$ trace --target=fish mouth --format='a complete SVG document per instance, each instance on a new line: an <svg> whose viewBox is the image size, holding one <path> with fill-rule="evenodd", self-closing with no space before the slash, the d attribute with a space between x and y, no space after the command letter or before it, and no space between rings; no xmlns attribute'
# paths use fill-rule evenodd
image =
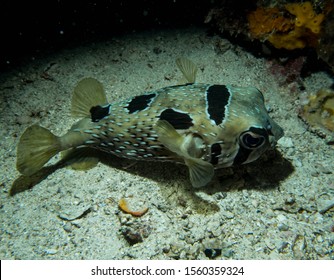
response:
<svg viewBox="0 0 334 280"><path fill-rule="evenodd" d="M277 129L276 130L273 134L274 135L269 138L271 138L270 140L271 148L274 148L276 145L279 139L281 139L284 135L284 131L281 127L277 125Z"/></svg>
<svg viewBox="0 0 334 280"><path fill-rule="evenodd" d="M269 131L268 132L269 137L269 141L271 148L274 148L276 145L279 139L283 137L284 135L284 131L282 127L281 127L275 122L271 120L271 126Z"/></svg>
<svg viewBox="0 0 334 280"><path fill-rule="evenodd" d="M274 133L276 142L281 138L284 136L284 131L282 127L281 129L281 127L277 125L277 131Z"/></svg>

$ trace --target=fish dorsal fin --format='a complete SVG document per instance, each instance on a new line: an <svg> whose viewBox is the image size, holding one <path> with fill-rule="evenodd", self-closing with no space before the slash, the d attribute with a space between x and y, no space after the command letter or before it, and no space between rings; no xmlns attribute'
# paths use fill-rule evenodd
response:
<svg viewBox="0 0 334 280"><path fill-rule="evenodd" d="M195 83L197 71L197 66L190 60L186 58L182 57L175 60L178 67L182 73L187 83Z"/></svg>
<svg viewBox="0 0 334 280"><path fill-rule="evenodd" d="M90 109L95 106L107 103L107 99L104 91L103 86L99 81L93 78L85 78L78 82L78 83L74 89L72 97L71 108L71 113L72 117L90 117Z"/></svg>
<svg viewBox="0 0 334 280"><path fill-rule="evenodd" d="M158 139L166 148L182 157L189 169L190 176L190 180L193 186L197 188L205 186L206 184L210 182L214 174L214 170L213 165L199 158L194 157L193 155L199 155L202 153L198 151L190 151L190 149L201 149L200 145L198 145L202 143L198 139L193 141L188 139L190 137L180 135L170 123L164 120L159 120L157 123L155 128L159 136Z"/></svg>

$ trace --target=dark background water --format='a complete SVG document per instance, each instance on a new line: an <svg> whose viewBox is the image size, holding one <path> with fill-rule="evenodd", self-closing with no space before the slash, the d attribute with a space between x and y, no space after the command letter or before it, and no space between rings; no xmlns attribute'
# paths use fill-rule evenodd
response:
<svg viewBox="0 0 334 280"><path fill-rule="evenodd" d="M21 64L43 52L50 51L91 41L106 40L116 35L150 29L174 28L187 27L194 25L204 25L204 20L214 1L196 0L134 0L114 1L110 0L92 1L49 0L41 1L27 1L3 0L1 4L1 35L2 39L1 64L1 69L7 69Z"/></svg>

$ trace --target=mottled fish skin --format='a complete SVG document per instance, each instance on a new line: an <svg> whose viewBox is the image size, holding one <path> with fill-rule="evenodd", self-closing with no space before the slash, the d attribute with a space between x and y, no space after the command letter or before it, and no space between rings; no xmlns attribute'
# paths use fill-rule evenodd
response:
<svg viewBox="0 0 334 280"><path fill-rule="evenodd" d="M202 138L205 144L202 150L201 158L213 164L215 168L218 168L242 164L255 160L268 148L275 145L276 141L282 136L283 131L269 116L264 105L264 100L261 92L252 87L237 87L221 85L201 84L196 83L183 85L167 87L135 97L125 102L113 103L94 107L91 111L91 121L84 126L73 131L86 135L83 145L109 152L117 156L131 159L142 160L183 161L180 157L166 148L160 141L155 126L158 120L166 120L182 135L194 134ZM263 133L264 143L259 149L247 149L240 144L239 138L242 133L251 129Z"/></svg>
<svg viewBox="0 0 334 280"><path fill-rule="evenodd" d="M197 68L190 60L183 58L177 60L177 64L188 83L181 85L167 87L138 96L125 101L106 104L107 100L101 83L92 78L86 78L80 81L74 90L72 100L72 116L82 118L65 135L58 137L45 128L35 125L27 128L20 139L17 150L17 169L23 174L28 176L36 172L55 155L60 152L66 150L70 153L78 147L90 147L108 152L120 157L139 160L174 161L186 164L189 170L190 181L194 187L201 187L207 185L212 179L214 175L214 169L247 163L255 160L268 149L274 147L277 141L283 134L283 130L269 116L265 107L262 93L254 87L238 87L227 85L216 85L195 83ZM96 165L97 160L91 156L83 157L82 161L84 168Z"/></svg>

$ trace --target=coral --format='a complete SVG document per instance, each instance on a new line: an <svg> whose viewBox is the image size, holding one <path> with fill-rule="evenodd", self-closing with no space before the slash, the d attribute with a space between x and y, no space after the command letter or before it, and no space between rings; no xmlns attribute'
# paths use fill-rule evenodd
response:
<svg viewBox="0 0 334 280"><path fill-rule="evenodd" d="M247 44L249 39L263 42L267 42L275 48L279 49L294 50L301 49L307 47L314 48L319 57L325 61L334 70L334 13L332 12L334 8L334 0L308 0L310 1L294 0L275 1L267 0L254 0L250 1L236 0L222 0L217 2L208 14L205 22L210 24L213 32L219 31L231 35L231 40L235 39L243 44ZM250 47L255 49L259 44L251 44Z"/></svg>
<svg viewBox="0 0 334 280"><path fill-rule="evenodd" d="M305 35L303 30L297 29L298 30L293 30L286 34L271 34L268 38L268 40L274 47L279 49L284 48L290 50L296 49L299 48L303 48L307 46L304 35ZM310 41L314 42L314 39Z"/></svg>
<svg viewBox="0 0 334 280"><path fill-rule="evenodd" d="M254 11L249 13L248 18L250 34L253 38L260 39L266 39L276 48L284 48L290 50L299 48L303 48L307 46L316 47L318 44L319 38L319 34L321 30L321 24L326 16L322 13L316 14L310 1L303 3L291 3L284 6L285 10L289 12L294 18L283 15L283 11L281 11L277 8L267 8L259 7Z"/></svg>
<svg viewBox="0 0 334 280"><path fill-rule="evenodd" d="M328 139L331 144L334 139L334 91L327 89L321 89L314 95L309 96L307 102L302 108L300 115L303 120L310 126L311 130L315 132L322 137Z"/></svg>
<svg viewBox="0 0 334 280"><path fill-rule="evenodd" d="M322 22L324 19L324 14L315 14L311 2L307 2L303 3L299 3L301 4L293 3L292 3L285 5L286 10L290 12L291 14L296 16L295 20L295 24L296 28L303 27L311 30L313 33L318 34L320 31L320 26Z"/></svg>
<svg viewBox="0 0 334 280"><path fill-rule="evenodd" d="M254 11L250 12L247 17L249 24L249 29L251 36L257 39L264 39L269 34L273 32L286 32L292 29L293 25L293 21L291 19L284 17L278 8L270 8L260 7Z"/></svg>

